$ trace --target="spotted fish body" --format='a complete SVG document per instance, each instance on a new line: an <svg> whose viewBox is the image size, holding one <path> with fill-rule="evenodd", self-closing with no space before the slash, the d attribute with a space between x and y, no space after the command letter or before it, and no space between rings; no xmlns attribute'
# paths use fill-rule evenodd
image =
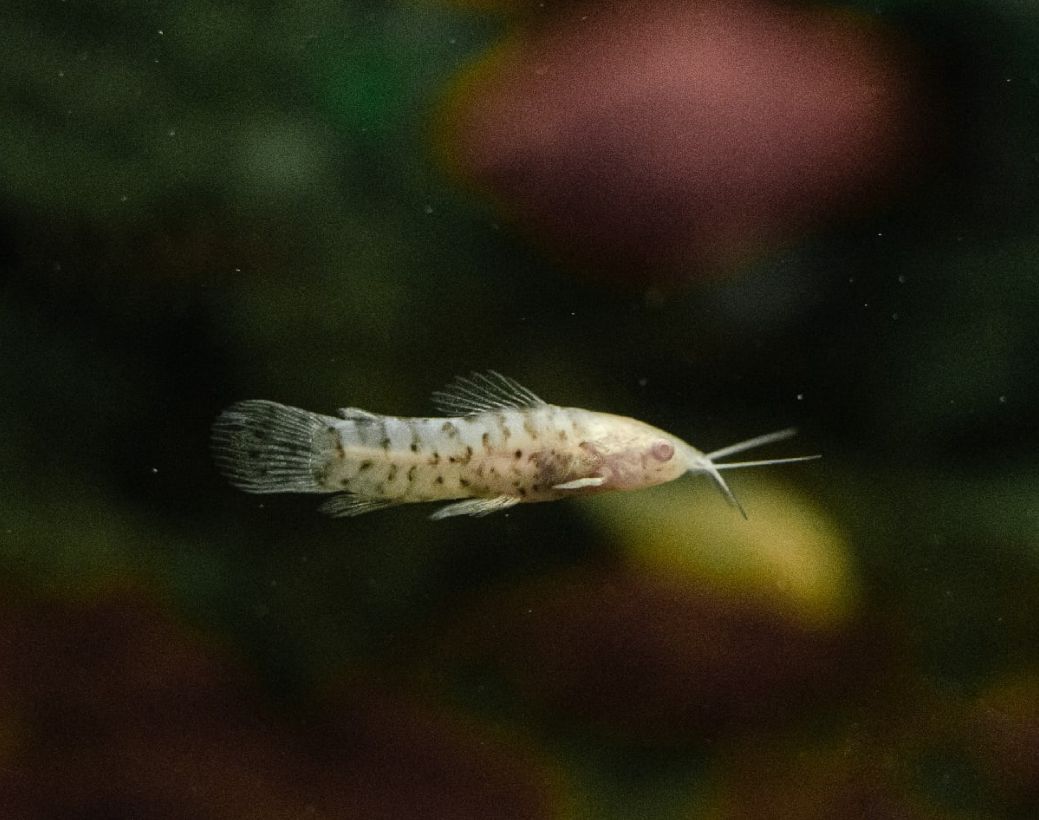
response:
<svg viewBox="0 0 1039 820"><path fill-rule="evenodd" d="M717 469L739 465L714 465L707 455L665 432L635 419L549 404L511 379L492 372L459 379L433 397L445 417L400 417L379 415L355 408L342 409L341 419L262 400L243 401L225 410L213 426L213 450L216 463L235 486L254 493L290 492L335 493L321 508L332 515L353 515L401 503L454 501L431 516L482 515L523 502L545 501L615 489L633 489L668 482L691 470L711 474L735 504ZM791 430L725 448L727 454L788 436Z"/></svg>

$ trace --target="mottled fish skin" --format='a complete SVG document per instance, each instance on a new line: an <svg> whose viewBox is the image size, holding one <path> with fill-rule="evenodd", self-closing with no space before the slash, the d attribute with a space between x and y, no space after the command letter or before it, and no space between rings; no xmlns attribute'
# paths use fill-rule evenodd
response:
<svg viewBox="0 0 1039 820"><path fill-rule="evenodd" d="M213 426L213 452L218 465L233 484L251 493L290 492L339 493L322 508L333 515L354 515L395 504L440 501L457 501L432 516L481 515L519 503L545 501L618 489L635 489L668 482L690 471L710 473L734 503L716 469L737 465L713 465L705 454L663 431L632 418L548 404L509 378L492 372L461 378L434 396L439 408L463 412L445 417L401 417L380 415L356 408L345 408L340 419L261 400L245 401L226 409ZM753 440L754 445L788 436L786 432ZM738 452L743 445L734 445L725 452Z"/></svg>
<svg viewBox="0 0 1039 820"><path fill-rule="evenodd" d="M536 408L503 410L462 417L434 418L406 418L389 416L333 422L337 448L318 469L317 477L322 488L329 492L342 491L364 496L412 502L484 497L512 496L524 501L548 501L575 494L575 490L553 489L559 485L596 474L603 466L601 433L597 444L589 440L589 434L630 420L545 404ZM610 488L601 486L583 490L589 492Z"/></svg>

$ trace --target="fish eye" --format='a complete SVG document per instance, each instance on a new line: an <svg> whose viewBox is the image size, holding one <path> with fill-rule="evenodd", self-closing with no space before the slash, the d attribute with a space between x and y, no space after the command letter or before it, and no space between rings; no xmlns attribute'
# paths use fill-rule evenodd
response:
<svg viewBox="0 0 1039 820"><path fill-rule="evenodd" d="M652 456L657 460L663 462L670 460L674 456L675 448L671 443L665 440L658 440L652 445L651 452Z"/></svg>

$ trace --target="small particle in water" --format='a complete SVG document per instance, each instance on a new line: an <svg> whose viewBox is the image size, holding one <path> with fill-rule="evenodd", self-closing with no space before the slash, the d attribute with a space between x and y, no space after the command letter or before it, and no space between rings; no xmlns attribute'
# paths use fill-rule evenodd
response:
<svg viewBox="0 0 1039 820"><path fill-rule="evenodd" d="M901 284L905 284L907 280L905 275L900 274L897 278L898 283Z"/></svg>
<svg viewBox="0 0 1039 820"><path fill-rule="evenodd" d="M804 395L803 393L800 393L796 394L796 400L799 401L803 401L804 399Z"/></svg>
<svg viewBox="0 0 1039 820"><path fill-rule="evenodd" d="M432 214L434 213L434 209L432 205L427 203L424 207L424 211L427 215Z"/></svg>
<svg viewBox="0 0 1039 820"><path fill-rule="evenodd" d="M174 129L169 129L167 132L167 136L172 137L176 136L176 130Z"/></svg>
<svg viewBox="0 0 1039 820"><path fill-rule="evenodd" d="M157 467L152 467L150 471L151 471L152 474L157 474L159 471Z"/></svg>
<svg viewBox="0 0 1039 820"><path fill-rule="evenodd" d="M1007 402L1007 396L1005 395L1000 395L998 400L1000 404L1006 404Z"/></svg>
<svg viewBox="0 0 1039 820"><path fill-rule="evenodd" d="M641 387L646 387L648 383L648 378L644 377L638 379L637 384Z"/></svg>
<svg viewBox="0 0 1039 820"><path fill-rule="evenodd" d="M893 312L891 315L892 320L897 320L899 319L899 315L897 312Z"/></svg>

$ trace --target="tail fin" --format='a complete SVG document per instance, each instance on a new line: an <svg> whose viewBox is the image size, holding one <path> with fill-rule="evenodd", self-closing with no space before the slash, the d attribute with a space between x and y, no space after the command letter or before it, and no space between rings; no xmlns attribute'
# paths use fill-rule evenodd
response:
<svg viewBox="0 0 1039 820"><path fill-rule="evenodd" d="M248 400L232 405L217 418L212 429L211 448L216 465L234 486L251 493L304 492L321 492L328 491L322 486L328 451L334 451L335 433L331 426L337 420L303 410L264 400Z"/></svg>

